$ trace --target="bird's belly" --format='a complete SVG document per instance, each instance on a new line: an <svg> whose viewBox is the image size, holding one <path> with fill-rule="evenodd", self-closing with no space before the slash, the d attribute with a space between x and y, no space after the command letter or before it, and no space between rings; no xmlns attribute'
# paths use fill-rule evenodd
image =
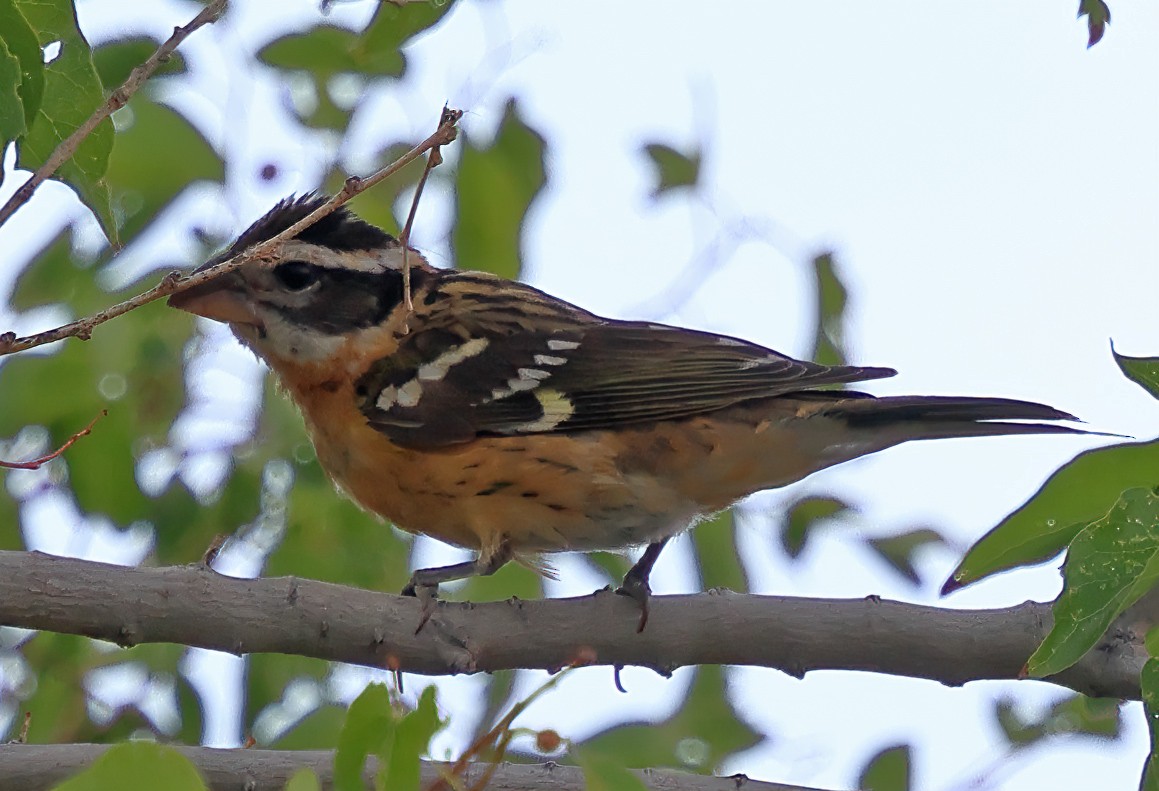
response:
<svg viewBox="0 0 1159 791"><path fill-rule="evenodd" d="M340 438L310 426L319 460L341 490L364 508L382 516L408 532L428 535L450 544L487 551L506 541L517 553L612 549L648 543L681 531L699 516L699 507L685 500L654 476L619 469L607 443L596 433L586 435L484 438L463 445L432 451L402 449L369 427Z"/></svg>

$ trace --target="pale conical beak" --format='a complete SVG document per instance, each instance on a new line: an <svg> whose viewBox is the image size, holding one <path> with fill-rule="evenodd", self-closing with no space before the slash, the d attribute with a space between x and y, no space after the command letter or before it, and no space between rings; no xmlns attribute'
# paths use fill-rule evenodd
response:
<svg viewBox="0 0 1159 791"><path fill-rule="evenodd" d="M261 322L255 311L253 302L249 297L239 276L231 272L201 285L184 290L169 297L168 304L172 307L217 321L233 324L245 324L261 326Z"/></svg>

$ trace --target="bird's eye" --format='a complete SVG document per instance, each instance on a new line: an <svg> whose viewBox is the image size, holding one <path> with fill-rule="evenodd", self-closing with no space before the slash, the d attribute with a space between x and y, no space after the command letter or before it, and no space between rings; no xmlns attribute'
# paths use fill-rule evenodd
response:
<svg viewBox="0 0 1159 791"><path fill-rule="evenodd" d="M313 265L300 261L291 261L277 266L273 271L274 276L282 286L291 291L301 291L307 289L318 281L318 275Z"/></svg>

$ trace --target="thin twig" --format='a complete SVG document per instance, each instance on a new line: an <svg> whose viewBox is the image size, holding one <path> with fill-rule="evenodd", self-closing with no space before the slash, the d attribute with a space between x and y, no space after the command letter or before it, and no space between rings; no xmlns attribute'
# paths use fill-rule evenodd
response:
<svg viewBox="0 0 1159 791"><path fill-rule="evenodd" d="M429 175L432 169L443 162L440 147L436 145L431 148L422 174L418 182L405 225L400 235L403 255L403 269L404 303L408 317L413 311L409 256L409 240L421 196ZM463 113L444 105L440 118L439 129L448 123L456 123Z"/></svg>
<svg viewBox="0 0 1159 791"><path fill-rule="evenodd" d="M511 739L510 727L514 720L535 701L556 685L575 668L589 663L584 657L550 678L523 700L516 702L502 719L490 730L475 740L459 758L442 776L428 786L426 791L445 791L452 778L457 777L489 746L494 744L496 753L478 784L472 786L472 791L478 791L484 787L491 776L498 762L502 760Z"/></svg>
<svg viewBox="0 0 1159 791"><path fill-rule="evenodd" d="M97 421L109 413L103 408L98 415L84 428L74 434L58 448L50 453L33 460L24 462L11 462L0 460L0 468L27 470L35 470L52 460L60 456L81 438L90 434Z"/></svg>
<svg viewBox="0 0 1159 791"><path fill-rule="evenodd" d="M91 316L41 333L18 338L11 332L0 334L0 356L25 350L71 337L87 340L95 327L150 302L201 284L240 267L246 263L269 254L284 241L293 237L358 194L391 176L432 148L451 143L457 136L456 123L462 111L451 110L448 120L433 134L389 165L364 178L353 176L347 179L342 189L325 203L296 223L268 240L255 245L227 260L183 278L180 272L169 272L158 285L132 298Z"/></svg>
<svg viewBox="0 0 1159 791"><path fill-rule="evenodd" d="M156 70L176 49L186 38L198 29L217 20L226 8L227 0L214 0L197 14L186 26L174 28L174 32L145 62L133 69L126 81L111 93L105 103L54 149L45 161L0 209L0 226L31 198L36 188L50 177L73 156L81 143L97 126L114 112L124 106Z"/></svg>

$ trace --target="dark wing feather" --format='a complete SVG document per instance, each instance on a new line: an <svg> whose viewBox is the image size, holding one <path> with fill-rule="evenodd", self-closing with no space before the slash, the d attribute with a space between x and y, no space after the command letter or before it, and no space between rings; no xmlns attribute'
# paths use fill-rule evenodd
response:
<svg viewBox="0 0 1159 791"><path fill-rule="evenodd" d="M524 286L538 298L537 309L559 305L556 321L489 320L504 315L491 298L487 309L474 316L457 313L454 327L413 327L397 353L373 366L357 385L363 411L370 423L400 445L428 449L468 441L479 436L512 435L610 428L634 423L681 418L718 410L738 403L816 388L895 375L889 368L820 365L796 360L747 341L664 325L600 319Z"/></svg>

